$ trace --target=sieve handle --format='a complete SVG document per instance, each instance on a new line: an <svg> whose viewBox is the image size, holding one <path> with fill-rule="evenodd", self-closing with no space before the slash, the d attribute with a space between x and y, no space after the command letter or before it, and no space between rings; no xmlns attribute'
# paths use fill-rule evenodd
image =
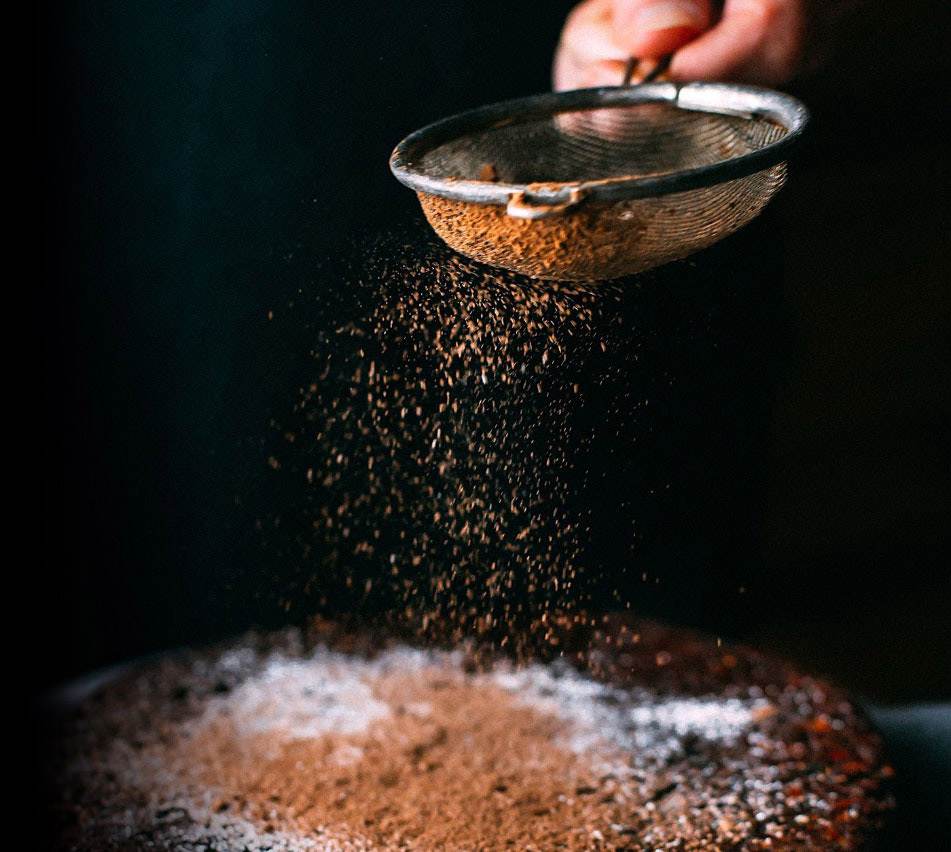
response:
<svg viewBox="0 0 951 852"><path fill-rule="evenodd" d="M636 85L643 85L654 81L669 69L674 54L667 54L658 60L654 67ZM641 60L634 57L630 57L625 66L622 86L630 86L632 78Z"/></svg>
<svg viewBox="0 0 951 852"><path fill-rule="evenodd" d="M562 215L582 202L586 196L583 190L576 189L571 192L568 200L555 204L535 203L528 201L524 191L515 192L509 198L506 208L506 214L514 218L533 220L543 219Z"/></svg>

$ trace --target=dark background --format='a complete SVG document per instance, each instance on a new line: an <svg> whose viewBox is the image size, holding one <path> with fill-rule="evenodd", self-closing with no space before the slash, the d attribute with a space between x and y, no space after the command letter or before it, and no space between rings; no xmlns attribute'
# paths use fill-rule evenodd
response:
<svg viewBox="0 0 951 852"><path fill-rule="evenodd" d="M472 105L548 89L550 60L568 3L279 4L266 2L140 3L71 4L37 22L43 218L40 310L46 370L40 460L42 538L29 570L52 652L35 662L35 687L45 687L94 667L162 648L196 642L285 619L265 588L280 567L265 564L253 521L275 507L253 503L265 467L268 421L283 392L275 360L275 335L266 312L289 301L308 278L307 264L417 211L414 198L390 177L386 163L394 142L419 125ZM772 377L755 460L764 486L746 498L757 527L751 599L768 617L748 620L735 631L744 638L775 647L878 701L949 698L948 474L949 374L946 345L950 303L946 208L937 197L948 182L946 139L935 127L937 104L945 103L939 48L924 4L871 3L843 40L839 55L821 77L792 87L816 112L812 135L773 209L767 232L783 274L764 265L761 293L782 315L782 368Z"/></svg>

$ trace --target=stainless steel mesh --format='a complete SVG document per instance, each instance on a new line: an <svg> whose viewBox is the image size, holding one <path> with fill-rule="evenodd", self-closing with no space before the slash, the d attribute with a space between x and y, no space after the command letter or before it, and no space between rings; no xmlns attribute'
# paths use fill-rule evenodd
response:
<svg viewBox="0 0 951 852"><path fill-rule="evenodd" d="M613 278L633 273L688 255L719 240L754 218L785 181L785 151L805 125L805 108L789 97L753 88L711 84L655 85L561 93L483 108L425 128L398 145L391 164L398 178L417 190L425 214L438 234L453 248L474 259L537 277L572 280Z"/></svg>

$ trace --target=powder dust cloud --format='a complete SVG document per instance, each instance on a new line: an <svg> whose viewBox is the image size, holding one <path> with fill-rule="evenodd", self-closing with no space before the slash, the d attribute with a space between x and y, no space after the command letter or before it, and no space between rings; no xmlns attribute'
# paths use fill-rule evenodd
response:
<svg viewBox="0 0 951 852"><path fill-rule="evenodd" d="M717 460L738 460L718 419L733 416L721 390L735 380L743 335L729 344L717 339L717 324L748 285L742 273L730 286L687 261L676 266L682 289L672 287L669 273L610 283L543 283L469 261L448 249L420 227L395 232L344 259L320 265L292 299L269 314L276 335L296 334L305 345L294 375L294 399L275 406L267 455L275 505L258 519L267 552L296 573L279 581L281 602L289 612L385 616L432 640L453 642L473 634L496 646L545 639L545 624L559 615L628 607L660 584L678 583L710 558L710 531L719 525L716 508L697 522L697 505L719 502L728 512L734 485L718 477Z"/></svg>

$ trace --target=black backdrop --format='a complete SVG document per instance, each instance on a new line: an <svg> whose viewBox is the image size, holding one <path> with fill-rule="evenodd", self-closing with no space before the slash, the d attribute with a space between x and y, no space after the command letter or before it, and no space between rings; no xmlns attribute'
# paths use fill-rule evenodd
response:
<svg viewBox="0 0 951 852"><path fill-rule="evenodd" d="M65 13L40 20L46 171L47 325L49 461L45 498L44 606L62 646L37 672L44 683L122 657L281 618L272 606L227 592L231 579L255 570L254 509L243 512L234 503L263 469L261 450L273 396L261 383L261 359L267 356L266 311L293 295L301 268L284 269L294 254L332 255L353 232L370 232L415 206L415 199L392 180L386 162L400 136L436 117L480 102L546 89L551 51L567 4L530 16L503 3L354 4L229 2L145 4L70 4Z"/></svg>
<svg viewBox="0 0 951 852"><path fill-rule="evenodd" d="M310 258L335 254L344 241L415 213L415 201L388 175L386 156L400 136L429 120L475 104L547 89L551 55L568 3L281 4L265 2L141 3L74 4L39 22L45 278L41 297L47 370L42 453L43 537L34 574L45 625L57 649L34 667L40 686L117 659L282 620L283 614L247 578L272 573L262 562L253 520L270 507L247 504L261 475L268 418L285 375L269 371L274 352L265 312L292 297ZM786 309L792 365L771 391L779 413L757 421L774 449L758 457L774 487L743 498L771 518L756 592L782 627L750 626L749 633L808 655L818 644L787 637L825 634L845 617L848 650L882 662L881 612L899 611L887 624L911 670L887 694L912 697L948 695L946 632L939 627L947 597L947 470L937 462L946 439L947 394L933 396L947 370L934 318L948 312L947 290L931 285L948 270L929 193L905 193L887 180L860 211L845 203L853 176L882 174L896 164L928 163L912 173L923 191L942 178L932 137L918 118L935 89L918 53L910 55L904 73L923 81L912 98L897 84L869 98L845 98L822 83L802 92L817 108L817 130L791 186L778 206L772 234L785 233L792 272L826 268L815 261L842 251L831 225L866 220L868 246L845 258L872 258L863 272L838 261L833 285L765 280L763 298ZM907 289L907 322L876 337L877 310L891 314L892 290L864 276L880 259L913 250L919 286ZM823 377L843 363L842 386L882 360L890 366L872 392L837 405L823 398ZM864 94L863 81L894 77L874 50L865 61L833 78ZM818 372L801 368L816 356L809 340L845 339ZM885 226L896 207L924 236L912 245ZM851 348L853 321L870 333ZM853 303L833 301L844 292L857 294ZM902 20L904 38L918 31ZM884 102L893 121L880 122Z"/></svg>

